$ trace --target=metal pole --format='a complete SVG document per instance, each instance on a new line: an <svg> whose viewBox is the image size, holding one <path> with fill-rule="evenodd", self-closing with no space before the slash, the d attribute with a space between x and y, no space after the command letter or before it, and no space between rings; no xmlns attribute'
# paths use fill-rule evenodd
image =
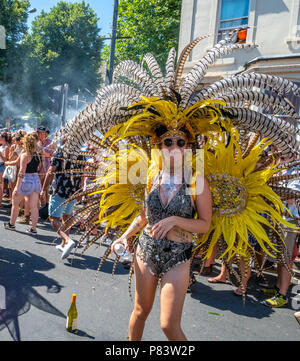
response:
<svg viewBox="0 0 300 361"><path fill-rule="evenodd" d="M0 26L0 49L6 49L6 34L5 27L1 25Z"/></svg>
<svg viewBox="0 0 300 361"><path fill-rule="evenodd" d="M64 84L63 87L63 91L62 108L61 125L64 126L66 121L66 111L67 107L68 91L68 84Z"/></svg>
<svg viewBox="0 0 300 361"><path fill-rule="evenodd" d="M113 75L114 60L115 52L115 47L116 33L117 27L118 7L118 0L115 0L114 3L113 22L112 32L111 45L110 51L109 68L109 84L111 84L112 83Z"/></svg>
<svg viewBox="0 0 300 361"><path fill-rule="evenodd" d="M78 105L79 101L79 97L78 93L75 97L76 103L76 112L78 109L78 107L79 103Z"/></svg>

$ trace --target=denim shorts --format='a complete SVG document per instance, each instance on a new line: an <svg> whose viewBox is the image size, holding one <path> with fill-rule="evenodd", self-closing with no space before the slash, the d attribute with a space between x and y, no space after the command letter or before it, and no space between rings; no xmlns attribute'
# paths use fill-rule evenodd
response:
<svg viewBox="0 0 300 361"><path fill-rule="evenodd" d="M5 169L5 165L2 161L2 163L0 163L0 173L3 174Z"/></svg>
<svg viewBox="0 0 300 361"><path fill-rule="evenodd" d="M35 192L39 194L41 191L41 184L40 179L37 173L26 173L22 181L18 192L26 196L30 196L31 194Z"/></svg>
<svg viewBox="0 0 300 361"><path fill-rule="evenodd" d="M73 208L76 202L76 200L69 202L63 206L60 205L68 199L66 198L61 197L57 194L54 194L50 196L49 202L48 213L49 211L49 216L57 218L61 218L62 214L68 215L72 215Z"/></svg>

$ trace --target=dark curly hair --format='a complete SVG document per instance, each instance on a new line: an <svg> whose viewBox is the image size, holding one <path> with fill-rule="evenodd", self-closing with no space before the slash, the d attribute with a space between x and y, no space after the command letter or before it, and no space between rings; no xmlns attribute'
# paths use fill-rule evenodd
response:
<svg viewBox="0 0 300 361"><path fill-rule="evenodd" d="M12 140L11 134L5 131L3 131L0 136L4 138L7 143L11 144Z"/></svg>

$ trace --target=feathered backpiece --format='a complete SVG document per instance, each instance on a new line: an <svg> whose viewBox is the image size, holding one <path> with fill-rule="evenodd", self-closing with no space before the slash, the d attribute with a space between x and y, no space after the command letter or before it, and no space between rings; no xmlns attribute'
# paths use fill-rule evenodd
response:
<svg viewBox="0 0 300 361"><path fill-rule="evenodd" d="M292 92L296 95L300 95L298 86L292 82L276 76L253 73L242 74L221 80L211 84L201 89L201 85L209 67L213 65L217 59L234 51L248 47L250 45L234 43L237 30L219 42L196 63L190 72L183 78L183 68L188 55L197 44L206 37L199 37L185 48L180 55L175 67L175 49L171 48L167 61L164 75L153 55L147 53L140 64L130 60L122 61L116 68L114 74L114 83L100 89L94 102L76 116L71 125L66 128L67 138L65 146L66 151L73 153L79 152L80 148L90 139L97 129L103 135L112 128L124 134L124 123L130 121L126 125L126 130L133 138L128 140L140 145L149 152L151 148L151 143L145 143L145 136L151 136L153 131L152 125L161 114L159 110L168 109L172 118L164 120L168 123L175 122L177 114L184 116L188 115L189 121L201 119L203 124L205 117L210 123L218 109L222 114L218 121L230 118L234 126L240 130L256 133L261 137L268 137L281 151L284 156L288 157L299 152L299 144L291 133L299 131L290 123L279 117L273 116L277 113L297 118L297 113L290 102L286 100L282 94ZM138 126L143 126L139 130L146 128L144 133L137 133ZM148 118L149 122L142 122L143 118ZM105 146L109 145L109 139L107 139ZM142 64L147 64L147 70ZM131 119L134 114L137 118ZM193 114L188 114L191 109ZM132 125L131 131L128 124Z"/></svg>
<svg viewBox="0 0 300 361"><path fill-rule="evenodd" d="M82 146L88 142L115 153L108 160L105 176L92 189L92 194L100 201L100 214L98 222L106 224L105 231L113 230L118 237L142 207L143 194L155 172L146 174L146 182L132 183L111 182L112 178L127 177L128 167L124 171L120 165L129 152L128 146L143 151L131 164L142 163L152 164L151 151L156 141L156 129L161 125L174 134L184 128L193 142L205 152L205 174L210 184L213 200L213 217L211 229L206 235L196 237L195 250L208 257L217 244L223 257L227 256L225 265L233 271L228 261L234 256L243 257L248 263L254 255L248 237L255 238L267 255L271 254L288 268L288 261L282 239L282 225L294 227L283 220L282 213L285 208L281 202L289 197L300 200L300 193L284 187L288 178L275 173L295 165L295 161L288 160L299 154L299 144L295 136L299 134L297 126L277 115L287 115L297 122L298 113L283 94L291 93L300 97L299 87L291 81L276 76L254 73L240 74L225 78L203 87L203 80L208 70L220 57L245 48L250 45L235 43L237 31L233 31L205 54L184 77L184 65L190 52L204 37L199 37L185 47L175 63L176 54L174 48L170 50L164 73L152 54L146 54L141 64L129 60L121 62L115 69L113 83L100 89L94 102L76 116L72 124L63 129L67 137L64 147L65 152L78 154ZM96 215L99 203L95 202L89 209L92 215ZM287 163L279 165L277 156L287 159ZM271 144L278 149L274 152L268 152L267 147ZM119 144L125 145L126 150L120 150ZM299 179L298 172L291 178ZM101 137L95 135L95 131L101 132ZM108 250L101 262L109 256ZM207 141L204 146L203 135Z"/></svg>

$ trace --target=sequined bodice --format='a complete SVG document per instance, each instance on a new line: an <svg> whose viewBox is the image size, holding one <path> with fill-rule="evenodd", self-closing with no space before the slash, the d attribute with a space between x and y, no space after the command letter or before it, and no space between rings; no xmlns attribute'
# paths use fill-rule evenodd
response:
<svg viewBox="0 0 300 361"><path fill-rule="evenodd" d="M164 205L161 199L160 194L159 182L156 182L153 186L151 190L145 199L146 212L146 216L149 225L153 225L163 219L172 216L177 216L185 218L194 218L195 212L191 196L188 191L188 185L184 182L166 205Z"/></svg>

